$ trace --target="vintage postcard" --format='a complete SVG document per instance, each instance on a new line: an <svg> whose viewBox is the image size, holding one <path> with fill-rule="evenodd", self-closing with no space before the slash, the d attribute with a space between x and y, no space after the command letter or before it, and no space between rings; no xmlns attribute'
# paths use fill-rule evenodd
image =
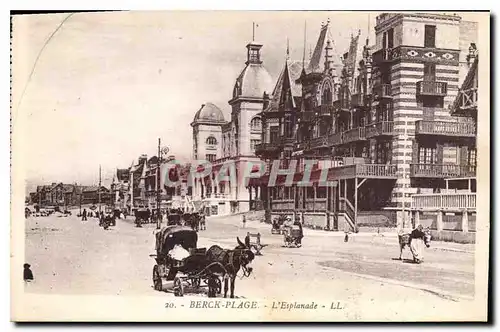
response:
<svg viewBox="0 0 500 332"><path fill-rule="evenodd" d="M11 16L12 102L11 299L12 321L228 322L343 322L486 321L488 306L489 214L490 29L488 12L197 11L126 11L19 15Z"/></svg>

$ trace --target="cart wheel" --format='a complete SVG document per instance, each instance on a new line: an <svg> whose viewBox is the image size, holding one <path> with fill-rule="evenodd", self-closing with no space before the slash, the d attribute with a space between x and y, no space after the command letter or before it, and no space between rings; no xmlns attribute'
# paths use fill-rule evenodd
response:
<svg viewBox="0 0 500 332"><path fill-rule="evenodd" d="M159 269L158 265L155 265L153 269L153 281L154 289L157 291L162 291L163 287L162 280L160 276Z"/></svg>
<svg viewBox="0 0 500 332"><path fill-rule="evenodd" d="M181 297L184 295L184 291L182 282L181 278L177 277L174 280L174 295L180 297Z"/></svg>

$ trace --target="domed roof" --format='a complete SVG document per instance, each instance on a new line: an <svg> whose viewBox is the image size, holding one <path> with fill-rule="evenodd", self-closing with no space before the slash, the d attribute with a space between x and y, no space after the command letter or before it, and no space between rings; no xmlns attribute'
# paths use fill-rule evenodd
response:
<svg viewBox="0 0 500 332"><path fill-rule="evenodd" d="M193 120L193 123L198 122L207 122L220 123L224 123L225 121L223 113L218 107L213 104L209 102L207 103L202 105L201 107L196 113Z"/></svg>
<svg viewBox="0 0 500 332"><path fill-rule="evenodd" d="M273 88L273 81L270 75L263 65L259 64L255 64L249 63L243 70L237 79L234 87L233 94L233 98L242 97L259 98L263 98L264 92L271 93Z"/></svg>

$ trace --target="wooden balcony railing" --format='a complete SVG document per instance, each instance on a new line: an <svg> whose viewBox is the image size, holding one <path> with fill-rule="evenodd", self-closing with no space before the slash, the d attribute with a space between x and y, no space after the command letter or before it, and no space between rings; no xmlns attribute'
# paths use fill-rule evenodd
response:
<svg viewBox="0 0 500 332"><path fill-rule="evenodd" d="M369 138L377 136L391 136L395 135L394 128L394 122L390 121L383 121L381 122L376 123L372 124L369 124L366 128L366 138Z"/></svg>
<svg viewBox="0 0 500 332"><path fill-rule="evenodd" d="M375 64L380 63L388 62L392 61L392 58L391 53L392 49L384 48L374 52L373 57L373 61Z"/></svg>
<svg viewBox="0 0 500 332"><path fill-rule="evenodd" d="M310 122L314 121L315 117L315 113L310 111L301 111L303 112L298 112L298 117L301 122Z"/></svg>
<svg viewBox="0 0 500 332"><path fill-rule="evenodd" d="M275 200L271 200L271 209L274 211L281 211L294 210L295 208L295 204L293 199L273 199Z"/></svg>
<svg viewBox="0 0 500 332"><path fill-rule="evenodd" d="M476 210L476 193L447 193L445 194L418 194L412 195L412 209L419 210L432 210L436 211L441 210L451 210L460 211L465 209Z"/></svg>
<svg viewBox="0 0 500 332"><path fill-rule="evenodd" d="M334 112L334 108L333 105L321 105L317 107L316 107L315 111L318 116L327 117L332 116Z"/></svg>
<svg viewBox="0 0 500 332"><path fill-rule="evenodd" d="M328 136L326 135L312 139L310 143L310 147L311 149L327 147L329 146L328 140Z"/></svg>
<svg viewBox="0 0 500 332"><path fill-rule="evenodd" d="M459 90L458 97L456 103L452 107L452 114L457 112L464 111L472 111L477 110L477 105L478 93L477 88L470 88L472 89Z"/></svg>
<svg viewBox="0 0 500 332"><path fill-rule="evenodd" d="M417 83L417 95L436 96L446 96L447 94L447 83L445 82L429 81L420 81L418 82Z"/></svg>
<svg viewBox="0 0 500 332"><path fill-rule="evenodd" d="M261 144L256 144L255 148L256 154L266 153L273 152L277 152L279 149L279 143L259 143Z"/></svg>
<svg viewBox="0 0 500 332"><path fill-rule="evenodd" d="M447 178L470 177L476 177L476 166L470 165L443 164L410 164L410 176L414 177L435 178Z"/></svg>
<svg viewBox="0 0 500 332"><path fill-rule="evenodd" d="M341 179L358 177L369 178L384 178L393 179L397 178L397 165L387 164L356 164L352 165L337 167L330 169L330 172L335 179Z"/></svg>
<svg viewBox="0 0 500 332"><path fill-rule="evenodd" d="M348 143L357 141L361 141L366 139L365 134L366 130L365 127L359 127L344 132L343 139L343 143Z"/></svg>
<svg viewBox="0 0 500 332"><path fill-rule="evenodd" d="M375 99L392 98L392 88L390 84L379 84L375 86L374 86L373 90L374 94Z"/></svg>
<svg viewBox="0 0 500 332"><path fill-rule="evenodd" d="M454 122L432 121L416 121L416 134L439 135L449 136L472 137L476 137L476 124L467 122Z"/></svg>
<svg viewBox="0 0 500 332"><path fill-rule="evenodd" d="M350 102L348 99L344 98L337 99L339 100L334 101L333 106L336 110L345 111L349 111L350 107Z"/></svg>
<svg viewBox="0 0 500 332"><path fill-rule="evenodd" d="M342 144L343 138L342 140L343 134L344 133L340 133L341 132L337 133L331 134L328 136L328 145L330 146L334 146Z"/></svg>

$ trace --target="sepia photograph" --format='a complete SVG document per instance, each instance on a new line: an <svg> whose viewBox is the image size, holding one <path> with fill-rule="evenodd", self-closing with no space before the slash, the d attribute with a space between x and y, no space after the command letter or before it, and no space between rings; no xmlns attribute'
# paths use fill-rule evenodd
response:
<svg viewBox="0 0 500 332"><path fill-rule="evenodd" d="M253 11L118 11L11 14L11 321L220 322L482 322L488 319L488 291L490 219L490 12Z"/></svg>

